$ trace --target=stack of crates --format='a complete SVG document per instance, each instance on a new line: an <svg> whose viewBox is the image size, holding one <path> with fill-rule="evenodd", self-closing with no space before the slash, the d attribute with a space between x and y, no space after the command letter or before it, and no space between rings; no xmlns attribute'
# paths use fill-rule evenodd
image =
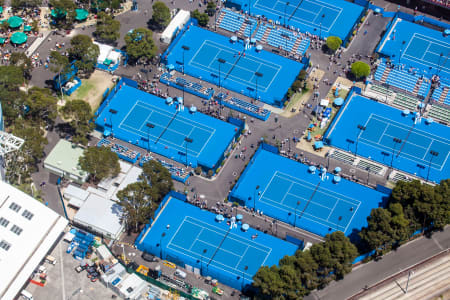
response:
<svg viewBox="0 0 450 300"><path fill-rule="evenodd" d="M89 248L92 244L94 240L94 235L84 232L80 230L77 230L74 240L78 245L76 249L73 254L74 258L80 260L84 259Z"/></svg>

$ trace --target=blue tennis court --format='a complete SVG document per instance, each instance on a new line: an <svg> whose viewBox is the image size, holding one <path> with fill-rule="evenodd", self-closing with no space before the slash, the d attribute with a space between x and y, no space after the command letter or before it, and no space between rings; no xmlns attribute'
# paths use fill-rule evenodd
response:
<svg viewBox="0 0 450 300"><path fill-rule="evenodd" d="M370 213L371 209L378 207L383 201L383 194L355 183L342 179L340 183L335 185L332 181L333 175L327 173L324 180L317 174L308 173L308 167L302 164L262 149L259 149L230 194L230 200L239 202L248 207L254 207L267 215L309 231L318 235L323 236L334 231L343 231L347 236L366 225L366 218ZM362 201L361 195L364 195L364 201Z"/></svg>
<svg viewBox="0 0 450 300"><path fill-rule="evenodd" d="M248 13L248 3L250 3L250 11L252 15L262 15L279 23L298 28L302 31L323 37L335 35L345 40L363 11L363 7L352 3L340 0L329 1L323 0L293 0L289 1L283 0L253 0L249 1L243 0L232 0L231 2L240 4L241 8Z"/></svg>
<svg viewBox="0 0 450 300"><path fill-rule="evenodd" d="M393 63L400 63L417 68L421 72L429 76L436 74L450 78L450 44L447 38L443 37L442 33L437 31L396 17L388 29L379 46L378 52L391 57Z"/></svg>
<svg viewBox="0 0 450 300"><path fill-rule="evenodd" d="M107 106L96 119L96 124L101 131L110 131L115 137L185 164L186 162L193 167L201 165L207 168L213 168L219 165L220 161L239 131L235 126L200 113L191 114L187 107L182 111L177 110L175 105L168 106L163 99L124 84L117 90Z"/></svg>
<svg viewBox="0 0 450 300"><path fill-rule="evenodd" d="M325 137L331 145L353 152L356 150L356 141L358 141L357 155L369 157L382 163L412 174L425 178L429 175L430 180L439 181L449 177L450 173L449 165L450 141L450 128L436 123L428 124L423 120L419 123L414 122L413 115L403 116L400 110L367 99L358 95L352 94L348 99L339 116L330 127ZM356 128L359 123L366 128L362 131Z"/></svg>
<svg viewBox="0 0 450 300"><path fill-rule="evenodd" d="M261 266L267 266L278 265L279 260L286 255L293 255L299 247L251 228L244 232L241 227L245 221L239 222L233 228L226 222L219 222L215 220L216 215L185 202L184 196L172 191L163 201L155 214L155 219L148 224L137 239L136 244L138 249L161 257L185 268L189 271L218 279L221 283L226 284L240 290L244 286L252 283L252 278Z"/></svg>
<svg viewBox="0 0 450 300"><path fill-rule="evenodd" d="M287 91L304 65L300 63L266 51L256 51L256 46L246 49L242 41L232 43L229 38L195 26L190 26L168 51L164 58L168 64L172 65L181 73L184 63L184 72L190 75L210 82L214 84L275 106L283 106Z"/></svg>

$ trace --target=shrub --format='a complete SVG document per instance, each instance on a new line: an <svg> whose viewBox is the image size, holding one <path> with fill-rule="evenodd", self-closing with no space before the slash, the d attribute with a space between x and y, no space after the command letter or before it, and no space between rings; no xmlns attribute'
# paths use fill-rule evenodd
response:
<svg viewBox="0 0 450 300"><path fill-rule="evenodd" d="M335 36L331 36L327 38L326 42L327 48L334 52L335 51L342 45L342 41L339 37Z"/></svg>
<svg viewBox="0 0 450 300"><path fill-rule="evenodd" d="M210 171L209 169L207 173L208 177L212 177L214 173L213 170L210 169Z"/></svg>
<svg viewBox="0 0 450 300"><path fill-rule="evenodd" d="M195 168L194 171L196 175L200 175L202 172L202 170L200 166L199 166Z"/></svg>
<svg viewBox="0 0 450 300"><path fill-rule="evenodd" d="M370 72L370 67L368 64L361 61L357 61L351 65L351 71L352 73L357 79L362 78L369 76Z"/></svg>

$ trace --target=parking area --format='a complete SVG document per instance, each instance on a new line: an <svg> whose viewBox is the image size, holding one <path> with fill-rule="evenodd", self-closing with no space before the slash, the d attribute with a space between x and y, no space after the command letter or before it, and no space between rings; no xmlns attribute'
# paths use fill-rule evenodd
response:
<svg viewBox="0 0 450 300"><path fill-rule="evenodd" d="M42 287L32 283L28 284L25 289L30 292L35 300L64 299L78 300L85 299L111 299L113 295L118 296L110 289L109 289L98 280L95 282L91 282L87 275L86 271L78 273L74 270L81 262L74 259L72 255L65 252L69 244L61 240L55 247L51 253L56 260L56 264L52 265L46 262L44 265L47 270L47 280L45 286Z"/></svg>

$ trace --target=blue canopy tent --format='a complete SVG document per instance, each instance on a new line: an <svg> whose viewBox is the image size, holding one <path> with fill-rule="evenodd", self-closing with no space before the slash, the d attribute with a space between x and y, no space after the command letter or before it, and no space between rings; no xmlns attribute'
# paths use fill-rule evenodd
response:
<svg viewBox="0 0 450 300"><path fill-rule="evenodd" d="M343 105L344 101L344 99L339 97L340 98L336 98L333 103L334 103L335 106L339 106Z"/></svg>
<svg viewBox="0 0 450 300"><path fill-rule="evenodd" d="M169 105L173 103L173 98L171 97L167 97L165 101L167 105L168 103Z"/></svg>
<svg viewBox="0 0 450 300"><path fill-rule="evenodd" d="M217 222L221 222L225 220L224 219L223 215L217 214L219 215L216 215L215 219Z"/></svg>
<svg viewBox="0 0 450 300"><path fill-rule="evenodd" d="M309 172L314 174L316 170L316 167L314 166L309 166L308 170Z"/></svg>
<svg viewBox="0 0 450 300"><path fill-rule="evenodd" d="M323 148L324 146L323 142L322 141L318 141L314 143L314 148L317 150L319 150Z"/></svg>
<svg viewBox="0 0 450 300"><path fill-rule="evenodd" d="M249 225L247 224L243 224L241 228L243 231L247 231L249 229Z"/></svg>
<svg viewBox="0 0 450 300"><path fill-rule="evenodd" d="M339 175L335 175L333 178L333 182L335 183L339 183L341 181L341 177Z"/></svg>

